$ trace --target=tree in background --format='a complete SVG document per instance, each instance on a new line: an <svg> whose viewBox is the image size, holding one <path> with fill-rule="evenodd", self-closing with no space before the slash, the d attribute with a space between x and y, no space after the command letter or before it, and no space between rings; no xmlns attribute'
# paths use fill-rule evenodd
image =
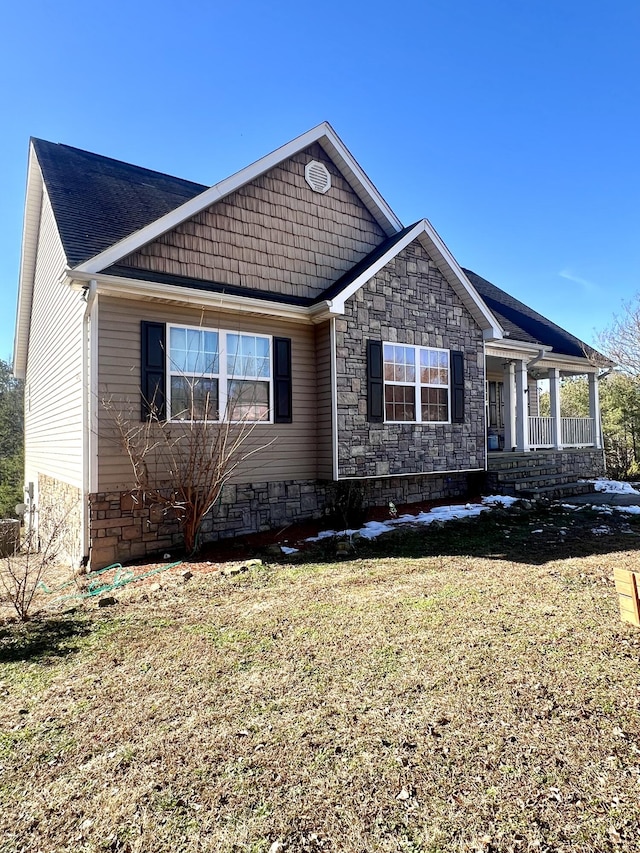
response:
<svg viewBox="0 0 640 853"><path fill-rule="evenodd" d="M13 377L11 365L0 358L0 517L15 516L15 505L23 501L23 438L24 424L23 383Z"/></svg>
<svg viewBox="0 0 640 853"><path fill-rule="evenodd" d="M640 294L637 294L633 301L624 305L624 314L615 317L613 324L598 335L598 348L617 365L619 371L626 375L640 379Z"/></svg>
<svg viewBox="0 0 640 853"><path fill-rule="evenodd" d="M627 478L640 476L640 377L624 373L615 372L600 381L600 398L604 447L608 475L615 478ZM586 376L564 378L561 383L561 417L589 417L589 391ZM549 392L545 391L540 394L540 411L543 416L550 414Z"/></svg>
<svg viewBox="0 0 640 853"><path fill-rule="evenodd" d="M636 477L640 476L640 293L632 301L624 305L624 312L615 318L613 323L598 336L598 348L617 366L616 371L601 382L601 404L603 419L603 432L608 470L611 476Z"/></svg>

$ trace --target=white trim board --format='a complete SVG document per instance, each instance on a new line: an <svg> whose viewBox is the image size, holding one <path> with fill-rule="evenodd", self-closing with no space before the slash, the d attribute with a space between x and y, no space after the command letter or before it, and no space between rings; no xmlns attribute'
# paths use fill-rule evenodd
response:
<svg viewBox="0 0 640 853"><path fill-rule="evenodd" d="M412 228L383 255L368 267L339 294L329 301L329 309L336 314L344 314L346 301L369 280L412 242L418 239L450 285L470 312L484 333L485 338L499 339L503 338L503 329L473 287L431 224L427 219L423 219Z"/></svg>
<svg viewBox="0 0 640 853"><path fill-rule="evenodd" d="M148 225L128 236L77 267L78 272L97 273L114 264L171 230L301 151L318 142L341 170L354 190L376 219L387 235L391 236L402 229L402 224L327 121L319 125L229 177L216 184Z"/></svg>

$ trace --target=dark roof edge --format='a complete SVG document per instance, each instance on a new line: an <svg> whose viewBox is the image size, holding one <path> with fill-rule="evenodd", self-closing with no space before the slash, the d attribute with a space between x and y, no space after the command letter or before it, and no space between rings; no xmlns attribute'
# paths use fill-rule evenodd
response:
<svg viewBox="0 0 640 853"><path fill-rule="evenodd" d="M255 288L210 281L204 281L199 279L149 271L142 269L128 267L121 265L114 265L102 271L101 275L109 275L161 284L169 284L177 287L198 289L206 292L248 297L273 302L302 307L309 307L319 300L306 297L299 297L263 291Z"/></svg>

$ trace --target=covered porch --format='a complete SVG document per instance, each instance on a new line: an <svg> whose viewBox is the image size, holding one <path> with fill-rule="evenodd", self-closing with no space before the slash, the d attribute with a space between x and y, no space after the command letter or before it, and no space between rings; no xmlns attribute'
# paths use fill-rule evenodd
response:
<svg viewBox="0 0 640 853"><path fill-rule="evenodd" d="M602 445L598 376L598 369L585 358L557 355L545 348L527 346L505 341L487 345L486 353L488 450L492 453L501 451L525 453L535 450L593 449L601 451ZM589 417L562 417L560 405L560 383L564 376L587 376L589 399ZM549 388L550 414L540 415L538 383L547 379Z"/></svg>

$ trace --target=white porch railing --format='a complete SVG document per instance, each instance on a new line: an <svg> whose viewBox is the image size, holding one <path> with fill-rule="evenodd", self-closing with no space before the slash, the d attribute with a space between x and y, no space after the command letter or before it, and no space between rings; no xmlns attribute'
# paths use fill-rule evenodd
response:
<svg viewBox="0 0 640 853"><path fill-rule="evenodd" d="M549 417L529 417L529 445L534 448L553 447L553 418Z"/></svg>
<svg viewBox="0 0 640 853"><path fill-rule="evenodd" d="M594 419L590 418L573 418L561 418L561 428L562 442L563 446L589 446L595 443Z"/></svg>
<svg viewBox="0 0 640 853"><path fill-rule="evenodd" d="M593 446L595 441L594 419L590 418L561 418L561 440L562 446L572 447ZM529 417L529 443L532 448L548 448L554 446L553 437L553 417Z"/></svg>

